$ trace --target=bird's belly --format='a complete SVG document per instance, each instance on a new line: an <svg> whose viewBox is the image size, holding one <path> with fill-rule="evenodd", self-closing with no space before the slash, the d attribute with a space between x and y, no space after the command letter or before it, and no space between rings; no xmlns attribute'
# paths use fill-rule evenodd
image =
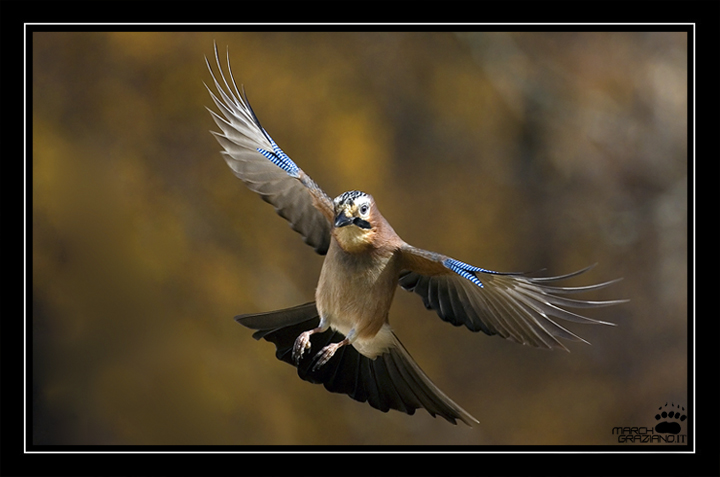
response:
<svg viewBox="0 0 720 477"><path fill-rule="evenodd" d="M360 256L345 253L332 242L322 269L316 293L316 302L319 313L325 318L331 327L347 336L354 329L358 339L371 339L380 331L387 322L388 313L397 285L399 271L397 258L391 254L385 257L364 255Z"/></svg>
<svg viewBox="0 0 720 477"><path fill-rule="evenodd" d="M349 298L344 294L336 294L345 300L326 300L322 301L318 300L316 304L320 315L326 317L330 327L348 337L352 330L356 331L352 345L359 352L369 358L374 359L392 346L394 337L387 319L392 296L389 300L377 299L373 301L369 298L372 294L364 295L364 299ZM325 293L318 293L318 295L325 295ZM336 289L333 293L337 293Z"/></svg>

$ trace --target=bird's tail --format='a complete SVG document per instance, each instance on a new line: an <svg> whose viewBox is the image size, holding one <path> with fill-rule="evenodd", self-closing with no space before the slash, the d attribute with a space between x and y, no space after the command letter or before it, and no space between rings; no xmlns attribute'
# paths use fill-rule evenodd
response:
<svg viewBox="0 0 720 477"><path fill-rule="evenodd" d="M317 351L331 343L339 342L346 337L337 331L330 329L322 333L315 333L311 336L312 352L304 354L297 367L298 374L303 380L323 385L328 391L346 394L360 402L368 402L371 406L384 412L393 409L413 415L417 408L424 408L433 416L439 415L455 425L458 419L470 426L479 423L476 419L449 398L427 377L394 334L392 347L374 360L362 355L352 346L342 346L329 361L313 371ZM262 338L276 345L276 358L296 367L291 355L295 340L302 332L318 327L320 319L314 302L312 302L283 310L238 316L234 319L239 323L256 331L252 336L258 340Z"/></svg>

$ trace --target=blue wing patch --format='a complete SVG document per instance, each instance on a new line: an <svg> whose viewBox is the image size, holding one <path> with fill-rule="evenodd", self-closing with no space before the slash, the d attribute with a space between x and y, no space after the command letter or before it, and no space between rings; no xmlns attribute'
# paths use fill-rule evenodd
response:
<svg viewBox="0 0 720 477"><path fill-rule="evenodd" d="M288 173L291 177L298 178L300 169L298 167L277 145L263 128L263 133L272 145L273 151L268 151L261 148L257 148L257 151L273 163Z"/></svg>
<svg viewBox="0 0 720 477"><path fill-rule="evenodd" d="M477 276L477 272L480 272L489 274L504 275L508 274L485 269L473 266L468 264L451 258L447 258L442 262L445 267L449 269L478 286L482 288L484 287L481 281Z"/></svg>

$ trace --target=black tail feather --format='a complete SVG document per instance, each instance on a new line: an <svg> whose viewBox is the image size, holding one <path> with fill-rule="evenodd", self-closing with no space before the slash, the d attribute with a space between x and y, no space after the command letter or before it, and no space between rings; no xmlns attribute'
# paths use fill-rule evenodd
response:
<svg viewBox="0 0 720 477"><path fill-rule="evenodd" d="M318 369L313 370L317 352L327 345L345 339L344 335L332 329L311 335L311 350L305 353L297 366L292 358L292 350L296 339L302 332L316 328L320 320L314 302L278 311L236 317L237 322L249 328L257 330L252 336L256 339L264 339L276 345L276 358L297 367L299 378L312 383L321 384L331 392L345 394L360 402L368 402L371 406L384 412L393 409L412 415L419 408L424 408L433 416L439 415L455 425L459 419L470 426L478 421L443 394L424 374L396 338L396 346L374 360L361 354L352 346L341 346L330 360Z"/></svg>

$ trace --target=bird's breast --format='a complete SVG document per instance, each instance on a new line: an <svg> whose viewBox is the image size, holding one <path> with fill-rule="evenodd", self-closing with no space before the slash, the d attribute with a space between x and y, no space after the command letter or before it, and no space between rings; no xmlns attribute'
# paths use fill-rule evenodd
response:
<svg viewBox="0 0 720 477"><path fill-rule="evenodd" d="M359 338L373 338L387 321L388 314L397 284L399 273L399 257L391 251L376 251L365 253L346 253L338 244L334 238L331 243L323 265L316 293L316 302L319 313L327 319L331 327L345 335L354 328Z"/></svg>

